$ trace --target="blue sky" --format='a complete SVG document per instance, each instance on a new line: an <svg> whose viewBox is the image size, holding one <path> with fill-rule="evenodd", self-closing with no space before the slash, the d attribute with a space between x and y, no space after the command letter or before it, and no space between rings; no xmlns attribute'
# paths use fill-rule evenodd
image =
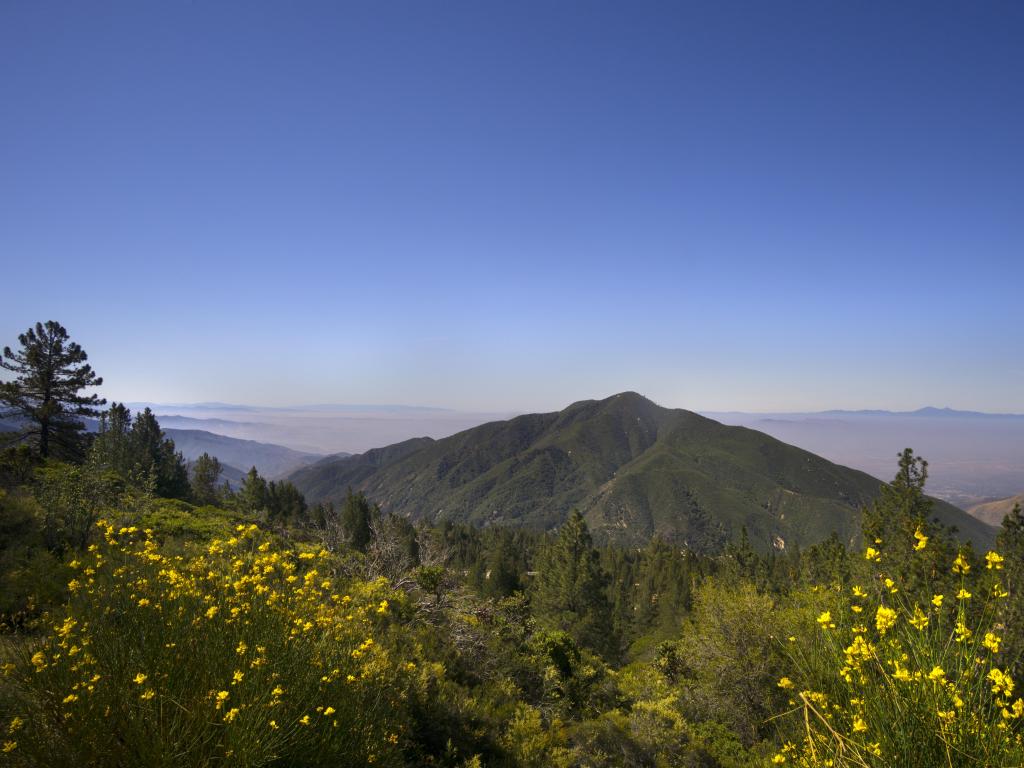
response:
<svg viewBox="0 0 1024 768"><path fill-rule="evenodd" d="M9 344L35 320L58 319L88 351L110 398L161 401L410 403L470 409L549 409L631 388L668 405L701 409L790 410L937 405L1024 412L1024 142L1024 5L1017 3L664 2L56 3L13 0L0 5L0 251L3 262L0 343Z"/></svg>

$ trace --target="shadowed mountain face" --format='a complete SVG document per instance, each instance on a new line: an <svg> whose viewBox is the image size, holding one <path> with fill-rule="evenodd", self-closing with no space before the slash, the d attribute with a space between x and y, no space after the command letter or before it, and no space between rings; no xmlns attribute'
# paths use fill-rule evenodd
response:
<svg viewBox="0 0 1024 768"><path fill-rule="evenodd" d="M438 441L424 438L341 459L327 458L289 476L311 502L341 499L349 486L364 491L387 511L407 517L548 529L559 525L573 508L581 510L598 539L631 546L658 536L705 551L717 550L745 526L752 540L765 548L812 544L835 530L845 541L853 541L859 532L859 510L876 496L881 483L867 474L838 465L748 428L727 426L685 410L663 408L632 392L597 401L581 401L557 413L524 415L507 421L485 424ZM991 541L992 529L946 503L935 502L935 516L981 544Z"/></svg>
<svg viewBox="0 0 1024 768"><path fill-rule="evenodd" d="M193 461L204 453L214 456L224 464L244 472L254 465L261 475L269 479L278 479L301 467L318 460L321 456L292 450L283 446L233 438L201 430L179 429L163 429L164 434L174 441L176 449L182 452L186 460ZM227 471L224 476L235 485L235 478Z"/></svg>

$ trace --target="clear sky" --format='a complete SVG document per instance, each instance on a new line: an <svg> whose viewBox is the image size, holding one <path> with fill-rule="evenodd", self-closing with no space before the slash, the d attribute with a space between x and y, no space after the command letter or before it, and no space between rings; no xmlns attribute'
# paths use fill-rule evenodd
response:
<svg viewBox="0 0 1024 768"><path fill-rule="evenodd" d="M525 2L55 2L8 0L0 7L0 345L38 320L57 319L87 349L110 398L158 401L409 403L472 409L555 409L575 400L632 388L666 405L699 409L792 410L937 406L1024 412L1024 2Z"/></svg>

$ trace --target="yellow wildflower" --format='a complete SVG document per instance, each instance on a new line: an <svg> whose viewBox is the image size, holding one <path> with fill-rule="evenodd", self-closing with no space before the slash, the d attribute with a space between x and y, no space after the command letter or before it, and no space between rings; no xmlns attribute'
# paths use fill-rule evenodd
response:
<svg viewBox="0 0 1024 768"><path fill-rule="evenodd" d="M913 618L910 619L910 624L919 630L923 630L929 625L929 617L922 611L920 607L915 605Z"/></svg>
<svg viewBox="0 0 1024 768"><path fill-rule="evenodd" d="M133 682L140 685L144 683L147 679L147 675L140 672L133 678Z"/></svg>
<svg viewBox="0 0 1024 768"><path fill-rule="evenodd" d="M877 610L876 615L876 626L880 635L884 635L896 622L897 618L896 612L892 609L881 605Z"/></svg>
<svg viewBox="0 0 1024 768"><path fill-rule="evenodd" d="M985 555L986 564L986 568L992 570L992 569L999 570L1003 569L1004 558L994 551L990 551Z"/></svg>
<svg viewBox="0 0 1024 768"><path fill-rule="evenodd" d="M961 588L958 592L956 596L957 600L966 600L971 598L972 594L964 588Z"/></svg>
<svg viewBox="0 0 1024 768"><path fill-rule="evenodd" d="M793 683L790 678L786 677L782 677L778 683L778 687L784 689L789 689L793 687Z"/></svg>
<svg viewBox="0 0 1024 768"><path fill-rule="evenodd" d="M155 694L154 690L150 689L146 689L140 696L140 699L145 701L154 698Z"/></svg>
<svg viewBox="0 0 1024 768"><path fill-rule="evenodd" d="M852 725L852 729L854 733L862 732L868 730L868 727L865 721L859 716L855 716Z"/></svg>
<svg viewBox="0 0 1024 768"><path fill-rule="evenodd" d="M835 628L835 624L833 623L830 611L823 611L819 616L816 621L824 628Z"/></svg>
<svg viewBox="0 0 1024 768"><path fill-rule="evenodd" d="M993 653L998 653L1000 648L1001 638L993 633L991 632L987 632L984 637L982 645Z"/></svg>
<svg viewBox="0 0 1024 768"><path fill-rule="evenodd" d="M914 548L915 551L922 551L927 545L929 537L924 534L919 526L914 533L916 541Z"/></svg>
<svg viewBox="0 0 1024 768"><path fill-rule="evenodd" d="M327 706L323 711L323 716L329 716L335 713L336 710L332 707L331 706Z"/></svg>
<svg viewBox="0 0 1024 768"><path fill-rule="evenodd" d="M944 599L944 595L940 594L935 594L932 599L932 605L937 608L941 608Z"/></svg>
<svg viewBox="0 0 1024 768"><path fill-rule="evenodd" d="M218 613L219 609L217 606L210 606L205 613L206 619L213 619L216 614Z"/></svg>
<svg viewBox="0 0 1024 768"><path fill-rule="evenodd" d="M945 678L945 673L941 666L935 665L928 675L929 679L935 682L942 682Z"/></svg>
<svg viewBox="0 0 1024 768"><path fill-rule="evenodd" d="M970 570L970 565L964 557L962 553L959 553L954 561L952 569L954 573L966 575Z"/></svg>
<svg viewBox="0 0 1024 768"><path fill-rule="evenodd" d="M240 710L237 708L233 708L224 713L224 721L229 723L233 721L238 715Z"/></svg>
<svg viewBox="0 0 1024 768"><path fill-rule="evenodd" d="M870 546L865 549L865 559L870 561L879 562L881 558L881 553L873 547Z"/></svg>

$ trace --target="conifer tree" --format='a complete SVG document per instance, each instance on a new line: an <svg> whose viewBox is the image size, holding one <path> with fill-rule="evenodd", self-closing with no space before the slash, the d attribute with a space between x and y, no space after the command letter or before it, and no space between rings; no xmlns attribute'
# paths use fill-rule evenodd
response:
<svg viewBox="0 0 1024 768"><path fill-rule="evenodd" d="M130 435L130 448L135 466L135 472L151 479L156 493L160 496L167 498L187 499L190 494L190 489L187 465L181 453L177 452L173 440L166 438L155 416L147 407L143 412L136 415Z"/></svg>
<svg viewBox="0 0 1024 768"><path fill-rule="evenodd" d="M952 556L952 531L934 519L932 514L933 500L924 494L924 489L928 476L928 463L907 447L899 456L898 471L892 482L881 487L880 494L870 509L864 511L862 525L866 546L876 547L883 553L884 565L889 577L903 584L903 591L912 595L919 593L931 595L936 579L948 577L948 562Z"/></svg>
<svg viewBox="0 0 1024 768"><path fill-rule="evenodd" d="M610 658L618 655L618 640L613 630L611 608L606 592L608 577L600 567L599 553L594 549L589 531L582 515L574 510L561 528L556 539L543 550L539 558L537 582L534 600L538 615L544 620L560 629L567 631L580 643Z"/></svg>
<svg viewBox="0 0 1024 768"><path fill-rule="evenodd" d="M354 494L349 487L340 515L341 519L341 524L349 546L362 552L366 551L372 537L371 526L371 520L373 513L370 503L362 492Z"/></svg>
<svg viewBox="0 0 1024 768"><path fill-rule="evenodd" d="M222 467L218 459L205 452L191 465L190 475L192 496L195 503L203 505L216 504L219 500L219 494L217 482L222 472Z"/></svg>
<svg viewBox="0 0 1024 768"><path fill-rule="evenodd" d="M268 501L268 487L266 482L259 474L255 466L253 466L243 480L236 498L236 503L242 511L250 513L257 513L267 509Z"/></svg>
<svg viewBox="0 0 1024 768"><path fill-rule="evenodd" d="M13 381L0 383L0 416L22 418L29 424L19 437L35 440L41 457L77 459L81 457L84 447L83 431L86 424L79 418L99 415L96 407L105 404L105 400L95 395L82 395L82 389L102 385L102 378L98 377L87 362L87 355L80 345L69 341L67 330L54 320L36 324L18 337L21 347L17 352L4 347L0 367L16 374Z"/></svg>

